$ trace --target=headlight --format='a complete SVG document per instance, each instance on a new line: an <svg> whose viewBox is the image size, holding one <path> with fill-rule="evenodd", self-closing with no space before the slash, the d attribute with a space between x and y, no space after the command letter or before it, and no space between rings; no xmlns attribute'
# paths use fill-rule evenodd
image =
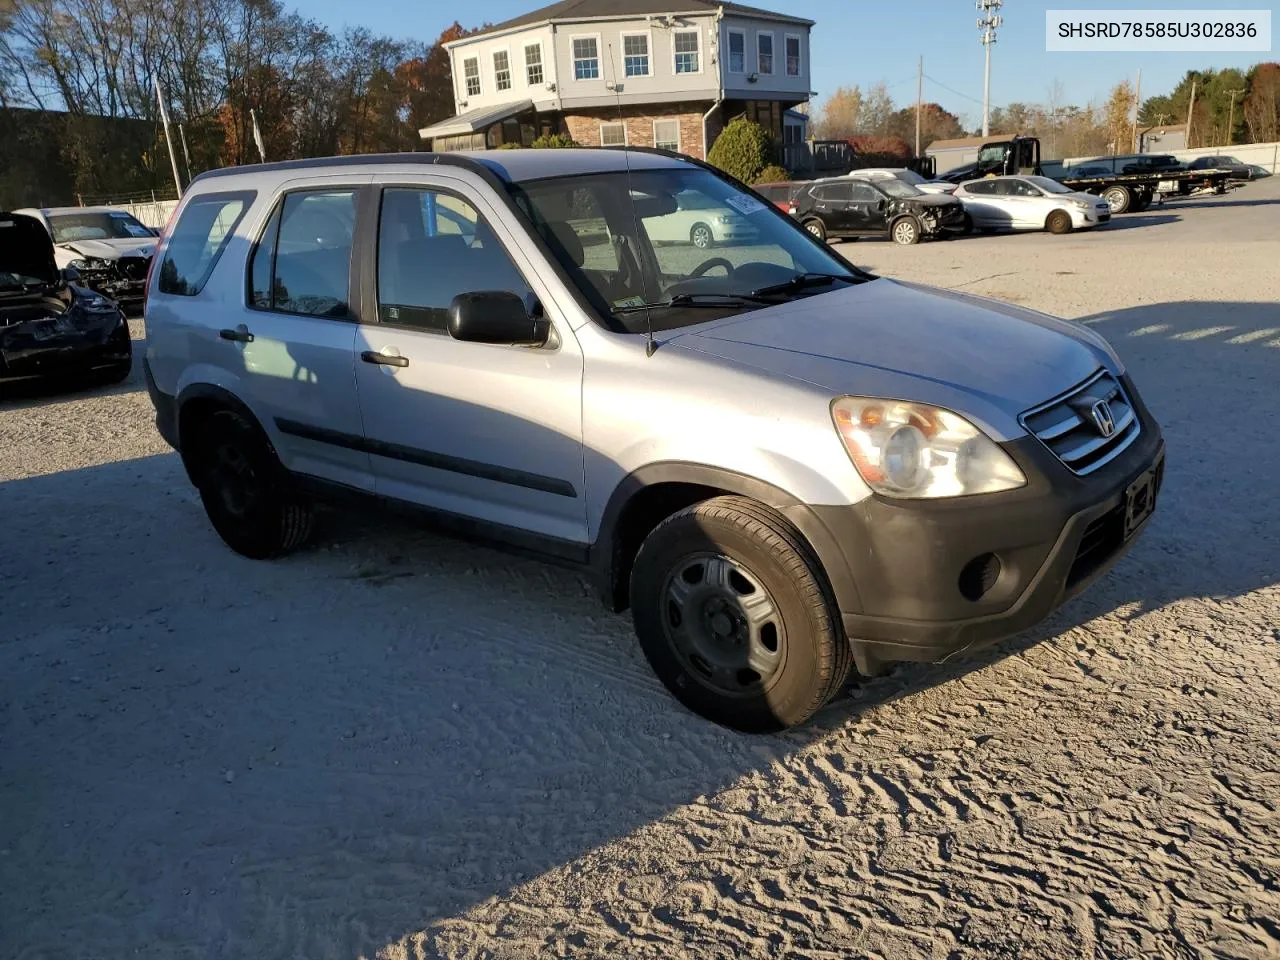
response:
<svg viewBox="0 0 1280 960"><path fill-rule="evenodd" d="M732 214L723 214L721 215L717 215L714 219L715 222L721 224L728 224L734 222L735 218Z"/></svg>
<svg viewBox="0 0 1280 960"><path fill-rule="evenodd" d="M70 261L67 265L68 268L73 268L77 270L81 270L86 269L89 265L88 261L84 259L75 259Z"/></svg>
<svg viewBox="0 0 1280 960"><path fill-rule="evenodd" d="M1082 199L1071 198L1071 203L1079 209L1088 210L1093 208L1095 201L1091 201Z"/></svg>
<svg viewBox="0 0 1280 960"><path fill-rule="evenodd" d="M901 401L858 397L844 397L832 402L833 422L859 475L876 492L893 498L910 499L964 496L1014 489L1026 485L1025 475L1003 449L965 419L950 411L926 405Z"/></svg>
<svg viewBox="0 0 1280 960"><path fill-rule="evenodd" d="M88 312L95 313L101 313L112 312L117 309L115 302L108 299L97 294L91 294L79 298L79 305Z"/></svg>

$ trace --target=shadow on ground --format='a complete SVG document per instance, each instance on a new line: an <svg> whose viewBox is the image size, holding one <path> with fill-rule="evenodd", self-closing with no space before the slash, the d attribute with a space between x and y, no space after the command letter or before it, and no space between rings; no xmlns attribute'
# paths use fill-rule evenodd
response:
<svg viewBox="0 0 1280 960"><path fill-rule="evenodd" d="M1280 576L1280 500L1267 494L1276 483L1248 453L1273 441L1279 416L1280 316L1270 303L1168 303L1083 318L1117 346L1168 438L1167 483L1156 518L1134 551L1111 575L1036 630L945 667L905 666L834 703L809 728L769 739L733 735L685 713L653 680L623 617L603 614L585 580L574 573L385 522L330 514L313 548L278 564L257 564L232 555L214 538L173 454L0 485L0 578L8 592L0 664L4 764L0 771L0 874L11 944L21 956L101 956L184 957L363 956L637 829L822 737L823 728L857 721L862 712L993 663L1085 621L1119 610L1130 616L1187 598L1229 597L1274 584ZM1225 526L1235 533L1229 556L1207 553L1198 532Z"/></svg>

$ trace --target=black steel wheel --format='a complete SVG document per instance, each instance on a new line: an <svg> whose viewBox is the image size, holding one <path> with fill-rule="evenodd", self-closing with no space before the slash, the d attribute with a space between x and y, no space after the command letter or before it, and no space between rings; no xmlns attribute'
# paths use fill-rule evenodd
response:
<svg viewBox="0 0 1280 960"><path fill-rule="evenodd" d="M819 561L797 530L773 510L743 497L719 497L682 510L662 522L645 540L634 563L631 584L633 619L642 649L660 679L681 702L700 715L731 728L754 732L778 730L804 722L826 703L848 678L852 662L850 645L844 634Z"/></svg>
<svg viewBox="0 0 1280 960"><path fill-rule="evenodd" d="M313 519L312 504L295 494L269 442L253 424L234 410L219 410L202 423L198 435L192 438L193 473L206 512L217 533L234 551L256 560L284 555L302 545L310 535Z"/></svg>

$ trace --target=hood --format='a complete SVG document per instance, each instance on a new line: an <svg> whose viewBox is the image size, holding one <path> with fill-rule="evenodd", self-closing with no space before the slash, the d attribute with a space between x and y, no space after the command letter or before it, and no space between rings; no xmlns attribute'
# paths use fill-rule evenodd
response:
<svg viewBox="0 0 1280 960"><path fill-rule="evenodd" d="M59 248L89 258L113 260L123 257L148 257L153 254L156 244L156 239L134 238L102 239L77 240L59 244Z"/></svg>
<svg viewBox="0 0 1280 960"><path fill-rule="evenodd" d="M817 385L835 395L854 394L900 398L943 406L975 419L998 440L1022 435L1016 415L1069 389L1104 365L1118 375L1122 369L1103 339L1084 327L1011 305L961 293L879 279L844 289L797 300L689 329L672 340L675 344L736 363Z"/></svg>
<svg viewBox="0 0 1280 960"><path fill-rule="evenodd" d="M949 194L953 193L957 186L956 184L945 182L928 182L916 185L918 189L927 194Z"/></svg>
<svg viewBox="0 0 1280 960"><path fill-rule="evenodd" d="M951 205L958 201L948 193L926 192L921 196L917 196L902 198L893 198L903 202L913 203L923 207L939 207Z"/></svg>
<svg viewBox="0 0 1280 960"><path fill-rule="evenodd" d="M12 273L37 278L51 284L59 284L60 274L55 262L53 245L47 231L41 222L30 216L5 212L0 212L0 273Z"/></svg>

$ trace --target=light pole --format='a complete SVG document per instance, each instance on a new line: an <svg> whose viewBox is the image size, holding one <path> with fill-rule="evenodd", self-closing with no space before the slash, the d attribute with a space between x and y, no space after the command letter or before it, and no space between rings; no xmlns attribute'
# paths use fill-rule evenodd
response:
<svg viewBox="0 0 1280 960"><path fill-rule="evenodd" d="M991 45L996 42L996 29L1002 25L1002 17L996 12L1003 6L1003 0L976 0L976 8L983 14L977 20L977 26L981 33L980 42L984 45L985 53L982 136L987 137L990 133L990 85Z"/></svg>

